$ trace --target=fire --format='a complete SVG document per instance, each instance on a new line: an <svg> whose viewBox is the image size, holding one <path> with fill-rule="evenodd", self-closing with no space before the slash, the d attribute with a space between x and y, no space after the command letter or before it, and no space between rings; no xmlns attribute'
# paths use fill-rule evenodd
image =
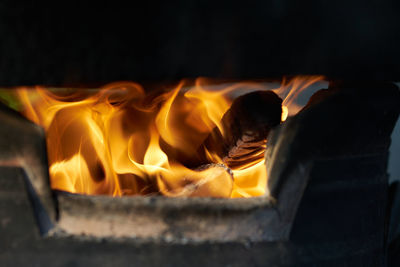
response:
<svg viewBox="0 0 400 267"><path fill-rule="evenodd" d="M130 82L122 82L110 84L98 90L90 90L69 92L48 90L44 88L21 88L17 90L18 97L24 108L24 115L34 122L42 126L46 132L51 185L53 189L82 194L105 194L114 196L160 194L168 196L254 197L268 194L267 185L267 173L263 158L239 168L227 171L218 155L212 151L206 151L208 160L213 164L196 168L192 166L196 160L198 149L216 126L224 136L230 133L224 133L221 124L221 118L228 109L236 96L254 90L267 89L256 83L237 83L215 89L203 79L197 79L193 87L182 82L171 91L146 95L144 89L138 84ZM300 109L293 102L300 92L312 84L323 79L320 77L300 77L283 83L275 92L283 98L282 121Z"/></svg>

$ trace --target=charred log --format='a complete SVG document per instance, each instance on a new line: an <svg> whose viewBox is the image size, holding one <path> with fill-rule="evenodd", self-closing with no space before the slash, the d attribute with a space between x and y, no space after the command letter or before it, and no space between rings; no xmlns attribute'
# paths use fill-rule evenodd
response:
<svg viewBox="0 0 400 267"><path fill-rule="evenodd" d="M222 132L216 127L208 137L201 149L210 152L214 152L222 159L225 164L231 168L238 168L241 166L245 166L250 163L263 158L266 143L266 139L270 130L281 122L282 106L282 100L273 91L255 91L239 97L235 100L230 108L224 115L222 119Z"/></svg>

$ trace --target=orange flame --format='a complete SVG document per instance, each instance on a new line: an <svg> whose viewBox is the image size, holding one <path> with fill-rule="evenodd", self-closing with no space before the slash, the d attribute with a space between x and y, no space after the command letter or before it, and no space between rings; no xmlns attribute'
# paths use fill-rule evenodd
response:
<svg viewBox="0 0 400 267"><path fill-rule="evenodd" d="M281 85L278 89L274 89L273 91L280 96L283 100L282 107L283 105L282 121L285 121L287 117L296 114L302 108L296 101L300 94L312 85L323 80L325 78L322 76L298 76L288 81L284 78Z"/></svg>
<svg viewBox="0 0 400 267"><path fill-rule="evenodd" d="M24 113L28 118L44 128L47 138L51 185L53 189L83 194L106 194L115 196L128 195L162 194L168 196L254 197L267 194L267 175L264 158L228 173L223 167L217 165L201 170L192 170L179 160L195 158L197 151L214 127L218 127L224 136L221 119L229 108L235 96L246 91L265 89L262 85L255 83L237 83L214 90L209 87L204 79L197 79L194 87L185 87L183 81L172 91L160 94L156 97L146 96L142 87L136 83L128 82L112 83L99 90L74 91L70 93L58 90L53 92L42 88L18 88L18 95L25 108ZM323 79L319 77L305 78L301 77L282 84L275 92L285 99L283 105L282 121L286 120L288 115L292 115L300 108L293 103L299 93L310 85ZM216 153L206 150L207 157L217 164L222 162Z"/></svg>

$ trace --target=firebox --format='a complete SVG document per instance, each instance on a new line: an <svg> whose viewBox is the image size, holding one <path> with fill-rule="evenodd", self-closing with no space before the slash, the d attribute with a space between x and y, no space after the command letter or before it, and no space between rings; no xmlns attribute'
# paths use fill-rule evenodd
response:
<svg viewBox="0 0 400 267"><path fill-rule="evenodd" d="M2 91L3 101L15 109L20 109L33 123L3 104L2 181L7 191L16 192L7 194L13 213L8 210L2 226L10 243L17 242L15 248L9 247L5 260L11 263L14 249L27 250L40 246L50 249L67 249L64 260L82 264L82 254L72 252L78 247L88 243L107 251L115 246L151 248L144 259L166 247L175 252L189 250L187 254L168 259L169 263L181 265L215 248L231 256L227 250L235 249L247 255L238 262L242 266L248 261L282 263L277 249L285 248L288 264L305 263L310 261L325 262L325 254L335 258L331 262L381 262L385 254L387 177L386 170L391 133L398 116L400 93L395 84L375 83L362 84L321 82L322 77L299 77L282 83L274 90L274 83L245 83L202 85L198 79L194 86L185 89L182 82L171 91L159 92L140 102L133 101L138 95L138 85L130 83L111 84L92 93L84 89L84 96L55 89L51 92L42 88L20 88ZM195 145L194 154L179 152L179 144L194 145L197 132L187 126L197 118L196 129L212 117L217 120L200 139L200 145ZM302 92L311 87L328 89L317 90L302 109L296 102ZM220 96L230 93L232 101L217 116L215 104L223 105L228 99ZM230 261L218 253L214 256L222 265ZM127 137L115 145L111 134ZM132 160L128 164L132 169L119 170L127 161L121 154ZM39 251L36 260L53 261ZM125 264L136 255L122 256L120 261ZM143 123L139 110L152 117ZM312 251L323 244L327 247L314 255ZM130 141L138 131L141 135L139 140ZM159 255L154 264L158 265L165 256ZM14 194L20 195L21 201L13 201ZM31 212L26 213L27 203L31 203ZM133 117L131 126L124 116ZM145 147L143 152L132 150L138 147ZM91 257L86 261L94 265L96 261ZM170 125L174 120L174 113L180 121ZM56 247L68 243L69 249ZM22 231L20 244L17 231ZM339 249L341 242L350 242ZM181 135L191 130L189 137ZM32 241L34 247L24 247ZM26 234L20 227L30 229ZM264 254L264 250L270 250L271 254ZM209 105L208 110L200 103ZM187 102L192 97L197 101ZM110 120L99 120L103 116Z"/></svg>
<svg viewBox="0 0 400 267"><path fill-rule="evenodd" d="M7 2L0 7L0 35L4 35L0 77L0 266L7 266L382 266L398 264L400 212L398 183L389 181L388 161L395 162L391 137L400 112L399 65L398 39L394 36L399 24L396 8L381 2L382 15L371 5L347 3L346 9L338 3L303 5L274 1L249 5L243 2L179 1L175 3L139 3L134 8L89 6L60 3L16 5Z"/></svg>
<svg viewBox="0 0 400 267"><path fill-rule="evenodd" d="M134 83L113 83L98 90L76 90L35 88L19 88L1 91L3 100L10 107L18 110L38 126L43 127L47 146L47 156L37 155L45 170L49 166L48 172L42 170L39 177L26 176L39 203L48 203L42 207L53 227L41 225L42 233L62 231L71 234L86 234L97 237L123 237L180 242L228 241L243 240L255 241L274 240L277 236L286 235L290 228L290 223L278 224L274 208L276 200L271 194L267 185L269 180L266 166L270 160L265 158L269 132L301 110L297 100L308 90L323 86L322 77L298 77L288 80L283 80L281 84L253 82L215 84L198 78L192 86L185 86L189 81L182 81L174 89L163 92L154 92L146 96L142 87ZM29 163L23 163L28 155L24 154L6 162L12 165L21 164L37 173L40 168ZM290 196L293 207L286 216L292 220L302 189ZM52 204L50 188L56 193L58 202ZM102 196L116 197L99 200L91 196ZM38 133L37 139L43 142L43 136ZM44 221L38 217L38 223L43 225ZM56 218L50 218L55 211ZM170 217L172 211L176 216ZM259 216L266 218L260 221Z"/></svg>

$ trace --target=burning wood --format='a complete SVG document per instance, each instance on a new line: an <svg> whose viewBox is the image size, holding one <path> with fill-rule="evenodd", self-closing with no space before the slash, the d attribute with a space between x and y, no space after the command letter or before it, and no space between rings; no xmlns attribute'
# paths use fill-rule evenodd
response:
<svg viewBox="0 0 400 267"><path fill-rule="evenodd" d="M169 196L250 197L265 195L268 190L264 154L268 132L282 121L282 99L261 84L249 83L230 84L217 90L203 87L199 79L193 87L185 87L182 81L174 90L158 94L146 94L140 85L133 83L117 83L106 86L100 90L68 95L68 92L56 90L19 88L14 96L19 107L26 117L43 127L46 133L49 163L50 181L52 189L82 194L135 195L163 194ZM292 83L284 84L276 89L280 96L289 87L301 90L319 79L299 80L294 79ZM232 100L233 96L254 88L260 91L254 91Z"/></svg>
<svg viewBox="0 0 400 267"><path fill-rule="evenodd" d="M256 91L239 97L233 102L231 107L224 115L222 119L222 132L216 127L206 140L202 148L205 154L209 151L216 152L225 164L231 168L242 168L248 166L257 162L263 158L266 145L266 139L271 128L277 125L281 122L282 106L282 100L273 91Z"/></svg>
<svg viewBox="0 0 400 267"><path fill-rule="evenodd" d="M201 166L191 173L186 175L182 178L172 180L170 179L166 179L162 176L159 177L159 182L160 192L164 195L174 197L230 197L233 187L233 172L223 164L207 164Z"/></svg>

